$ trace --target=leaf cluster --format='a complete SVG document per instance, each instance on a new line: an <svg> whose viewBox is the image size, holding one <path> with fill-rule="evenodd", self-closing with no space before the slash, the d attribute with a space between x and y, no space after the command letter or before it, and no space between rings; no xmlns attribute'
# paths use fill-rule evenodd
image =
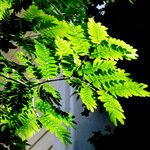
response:
<svg viewBox="0 0 150 150"><path fill-rule="evenodd" d="M146 91L147 85L143 83L139 83L133 80L130 76L124 69L118 68L117 64L119 60L132 60L137 59L138 55L136 53L137 50L122 40L116 39L110 36L107 31L108 29L100 23L95 22L93 18L89 18L88 22L80 25L74 24L69 20L67 21L59 19L57 12L50 13L44 4L40 7L41 1L33 1L32 6L29 0L28 5L23 7L24 11L21 16L16 15L16 12L21 10L19 6L15 3L11 3L13 12L9 15L11 20L7 21L5 18L1 20L2 28L1 39L15 45L17 49L14 55L16 61L11 61L6 58L5 57L3 52L1 52L0 57L0 118L1 132L8 128L13 131L14 134L19 136L24 140L31 137L44 126L48 130L53 133L62 141L66 144L70 143L70 133L67 128L74 128L75 123L72 115L67 112L62 111L60 103L61 103L61 97L58 91L51 83L52 82L62 80L66 80L69 85L75 88L83 103L88 110L92 112L100 105L104 107L114 125L124 124L125 117L123 109L118 99L122 97L128 98L132 96L150 96L150 92ZM10 26L13 20L13 15L16 20L16 22L21 21L21 25L28 24L27 28L23 26L15 31L7 32L5 25ZM3 45L2 51L7 52L11 45L7 45L4 49ZM71 4L62 12L68 14L67 8L72 6L70 1L67 2ZM46 9L40 10L41 7ZM3 10L1 14L2 16L4 11ZM55 0L56 4L59 2ZM59 4L58 7L62 8Z"/></svg>

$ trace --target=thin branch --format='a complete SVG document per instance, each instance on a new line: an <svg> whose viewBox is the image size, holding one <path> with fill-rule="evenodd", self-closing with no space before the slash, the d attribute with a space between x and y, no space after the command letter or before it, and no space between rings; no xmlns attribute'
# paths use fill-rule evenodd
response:
<svg viewBox="0 0 150 150"><path fill-rule="evenodd" d="M41 117L40 116L35 107L35 98L33 96L32 101L32 107L37 117Z"/></svg>
<svg viewBox="0 0 150 150"><path fill-rule="evenodd" d="M8 80L10 80L20 84L24 85L28 87L30 85L28 85L23 82L19 80L16 80L12 78L4 76L5 75L0 75L2 77Z"/></svg>
<svg viewBox="0 0 150 150"><path fill-rule="evenodd" d="M53 82L58 81L70 79L71 78L63 78L65 77L61 78L52 79L38 83L31 86L29 87L31 88L41 85L45 83Z"/></svg>
<svg viewBox="0 0 150 150"><path fill-rule="evenodd" d="M12 78L4 76L5 75L0 75L0 76L4 78L15 82L26 86L27 87L28 87L32 88L43 84L46 83L58 81L70 79L71 78L63 78L65 77L60 78L52 79L41 82L33 85L28 85L25 83L19 80L16 80Z"/></svg>
<svg viewBox="0 0 150 150"><path fill-rule="evenodd" d="M81 65L77 67L76 72L81 68L87 58L87 57L86 55L82 61L81 60Z"/></svg>

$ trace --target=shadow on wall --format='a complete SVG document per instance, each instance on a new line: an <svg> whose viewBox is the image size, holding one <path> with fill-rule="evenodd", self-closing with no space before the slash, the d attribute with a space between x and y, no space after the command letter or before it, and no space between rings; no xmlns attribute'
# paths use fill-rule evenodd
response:
<svg viewBox="0 0 150 150"><path fill-rule="evenodd" d="M134 147L134 149L138 149L140 146L143 150L150 147L148 135L150 134L150 127L149 129L150 124L148 120L149 113L148 106L144 111L144 105L146 105L146 103L143 104L141 110L139 110L140 104L138 104L134 101L135 102L133 105L133 103L127 106L128 108L128 113L126 123L126 125L118 127L114 129L110 128L111 127L106 127L106 133L108 130L108 134L102 134L101 131L93 132L93 135L90 139L89 137L89 142L94 145L95 149L96 150L107 150L112 149L119 150L123 148L129 150L127 149L131 149L131 147ZM149 107L150 109L150 104Z"/></svg>

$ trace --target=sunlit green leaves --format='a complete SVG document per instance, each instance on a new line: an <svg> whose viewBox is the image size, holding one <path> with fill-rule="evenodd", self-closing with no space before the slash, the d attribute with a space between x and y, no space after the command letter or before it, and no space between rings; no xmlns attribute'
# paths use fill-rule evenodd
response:
<svg viewBox="0 0 150 150"><path fill-rule="evenodd" d="M59 92L58 93L57 89L55 89L52 85L48 84L43 84L43 88L48 92L52 94L53 97L59 101L61 98Z"/></svg>
<svg viewBox="0 0 150 150"><path fill-rule="evenodd" d="M87 108L88 109L92 112L94 111L94 110L97 106L94 96L94 94L91 88L89 87L91 86L86 86L82 87L79 93L80 97L81 97L82 101L85 105Z"/></svg>
<svg viewBox="0 0 150 150"><path fill-rule="evenodd" d="M99 92L98 90L98 94L100 95L98 98L100 101L104 103L104 106L106 110L109 114L109 116L111 120L114 124L116 126L118 125L118 121L122 124L124 124L124 121L125 117L123 113L124 112L120 104L113 96L102 90L100 90Z"/></svg>
<svg viewBox="0 0 150 150"><path fill-rule="evenodd" d="M69 42L59 37L57 37L55 41L55 42L57 46L57 50L56 54L60 57L61 60L63 56L67 56L71 54L73 54L73 49L72 51L71 46Z"/></svg>
<svg viewBox="0 0 150 150"><path fill-rule="evenodd" d="M56 88L51 85L50 82L59 80L60 73L62 75L60 79L66 79L69 85L75 88L76 92L81 99L85 107L92 112L102 103L109 115L110 119L116 127L119 123L124 124L125 119L124 112L118 100L116 100L120 97L128 98L132 96L150 96L150 92L146 91L147 85L142 83L138 83L132 80L129 73L122 69L118 69L117 62L124 59L131 60L137 58L136 49L123 41L110 37L107 32L108 29L100 23L95 22L93 18L89 18L88 22L83 24L77 25L70 21L74 19L72 17L78 15L77 13L72 16L67 15L69 21L61 20L49 14L54 14L58 17L58 14L64 12L64 14L70 11L71 6L74 2L68 1L67 7L65 4L59 5L58 0L56 3L45 0L45 2L42 6L43 1L34 1L34 5L30 6L29 9L23 11L22 18L25 22L29 24L28 31L21 30L21 34L19 33L13 38L19 41L15 43L19 50L21 45L21 50L14 54L17 59L18 64L6 59L0 53L0 120L0 124L6 125L7 124L9 128L14 129L15 133L24 139L32 137L37 132L41 126L45 128L56 135L59 139L65 143L70 143L70 133L68 128L74 128L74 123L72 115L61 110L61 103L60 105L61 96ZM60 12L56 12L56 8L53 13L49 13L53 6L42 9L38 9L44 6L48 3L58 4L57 8L61 8ZM8 8L12 7L7 3L4 7L0 8L0 16ZM78 1L74 6L80 6L81 3ZM78 19L74 22L83 22L78 20Z"/></svg>
<svg viewBox="0 0 150 150"><path fill-rule="evenodd" d="M45 102L40 99L38 99L37 103L36 101L36 106L39 110L41 113L41 115L38 120L39 120L44 127L52 133L56 135L60 140L66 144L71 143L70 140L70 133L67 128L68 127L74 127L74 123L73 122L72 117L71 115L60 110L54 106L51 105Z"/></svg>
<svg viewBox="0 0 150 150"><path fill-rule="evenodd" d="M44 79L48 79L56 77L58 74L58 67L56 63L58 62L56 61L54 55L53 57L51 53L50 55L50 50L47 48L42 44L36 41L35 44L36 42L35 47L36 51L35 53L37 57L36 56L35 62L38 64L39 70L40 68Z"/></svg>
<svg viewBox="0 0 150 150"><path fill-rule="evenodd" d="M9 9L10 8L12 4L11 5L12 0L1 0L0 5L0 20L4 19L3 18L4 12L5 14L6 9Z"/></svg>
<svg viewBox="0 0 150 150"><path fill-rule="evenodd" d="M108 90L111 94L115 96L124 97L128 98L132 96L142 96L140 97L150 96L150 93L146 91L145 92L145 88L147 88L147 85L146 85L142 83L140 83L134 82L130 80L130 81L127 82L127 81L121 84L121 83L110 87Z"/></svg>
<svg viewBox="0 0 150 150"><path fill-rule="evenodd" d="M39 10L37 6L33 5L31 5L28 10L24 13L24 17L27 21L32 22L34 22L34 28L33 26L34 31L38 31L46 28L49 28L51 26L55 26L53 25L57 24L58 21L57 20L55 17L44 13L43 10Z"/></svg>
<svg viewBox="0 0 150 150"><path fill-rule="evenodd" d="M119 61L117 60L121 59L119 60L128 59L126 60L136 59L138 55L136 53L137 50L133 48L133 47L128 44L127 44L123 41L113 38L109 38L111 37L108 38L101 42L93 52L91 55L92 58L96 58L98 57L106 59L115 60Z"/></svg>
<svg viewBox="0 0 150 150"><path fill-rule="evenodd" d="M56 118L50 114L46 114L42 116L39 120L45 127L47 130L48 130L52 133L56 135L60 140L66 144L71 143L70 138L70 132L62 125L61 121L57 118Z"/></svg>
<svg viewBox="0 0 150 150"><path fill-rule="evenodd" d="M16 130L16 134L18 134L23 140L31 138L34 134L40 130L40 128L37 122L37 116L33 113L35 112L28 112L28 114L25 113L20 115L18 119L21 121L22 124L23 125Z"/></svg>
<svg viewBox="0 0 150 150"><path fill-rule="evenodd" d="M73 51L79 55L84 56L84 55L88 55L89 53L90 44L88 40L87 41L85 34L84 36L84 31L81 26L78 25L78 26L71 25L71 30L69 30L67 36L66 36L69 41L69 42L72 46Z"/></svg>
<svg viewBox="0 0 150 150"><path fill-rule="evenodd" d="M101 44L99 43L104 40L108 37L107 30L106 32L107 28L100 23L101 22L96 23L93 18L90 18L88 24L88 32L90 36L91 41L95 44Z"/></svg>
<svg viewBox="0 0 150 150"><path fill-rule="evenodd" d="M124 58L128 60L135 59L137 59L138 55L136 54L137 50L137 49L134 48L130 45L121 40L113 38L108 38L108 41L107 39L109 47L115 52L117 52L121 53Z"/></svg>

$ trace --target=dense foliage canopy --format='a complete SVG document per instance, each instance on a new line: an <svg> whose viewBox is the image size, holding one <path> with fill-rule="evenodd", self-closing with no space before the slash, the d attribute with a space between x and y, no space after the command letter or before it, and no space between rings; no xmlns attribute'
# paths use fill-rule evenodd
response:
<svg viewBox="0 0 150 150"><path fill-rule="evenodd" d="M1 42L0 46L1 50L0 57L0 133L7 132L24 140L31 137L44 126L48 130L56 135L64 144L71 143L68 127L75 128L75 123L72 114L62 111L60 102L61 97L58 91L51 83L60 80L66 80L69 85L75 88L76 93L79 95L84 105L89 111L93 112L99 105L103 105L109 115L110 119L115 126L119 124L124 124L125 117L123 109L119 102L118 98L123 97L128 98L132 96L142 96L140 97L150 96L150 92L146 91L147 85L143 83L139 83L133 80L127 72L117 66L118 61L137 59L138 55L136 54L137 50L125 42L110 36L107 31L108 29L99 22L95 22L93 18L87 18L85 11L87 5L90 1L78 1L62 0L61 3L56 0L51 2L47 0L42 1L38 0L25 0L21 1L11 0L2 0L0 4L0 38ZM8 58L7 53L11 53L12 49L16 49L12 59Z"/></svg>

